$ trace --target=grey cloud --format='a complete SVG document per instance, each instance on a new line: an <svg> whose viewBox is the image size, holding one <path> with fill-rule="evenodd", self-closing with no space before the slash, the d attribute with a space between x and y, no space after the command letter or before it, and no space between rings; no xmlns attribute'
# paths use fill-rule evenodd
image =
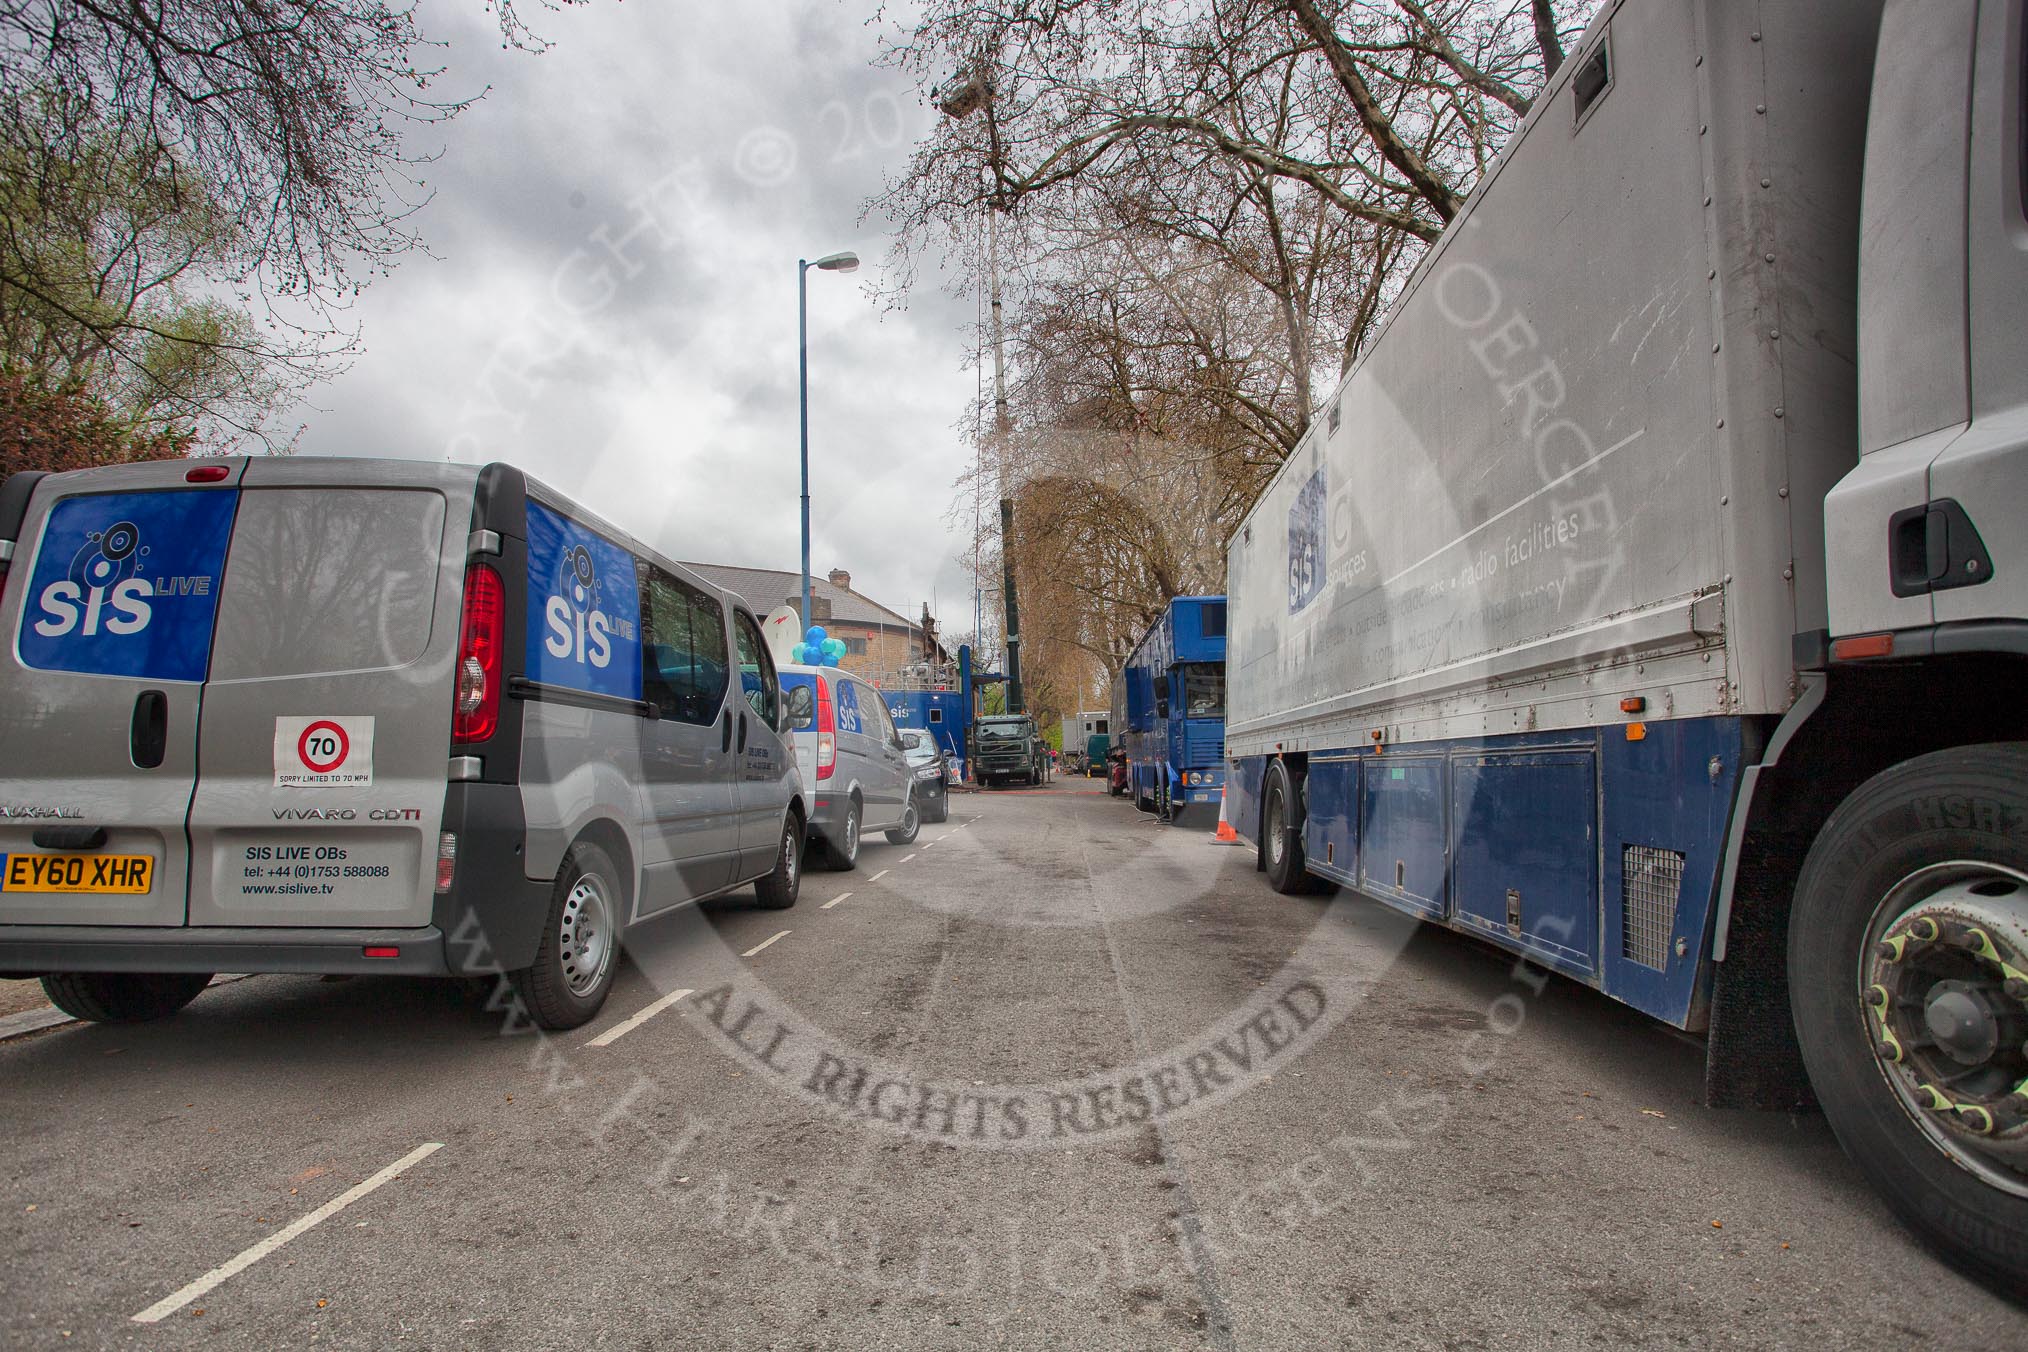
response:
<svg viewBox="0 0 2028 1352"><path fill-rule="evenodd" d="M437 258L416 258L369 290L358 308L368 352L350 373L314 394L300 413L306 453L509 459L678 556L797 567L795 259L852 247L875 269L888 242L857 214L929 117L895 73L870 67L875 37L856 10L822 1L779 7L593 4L540 20L556 47L542 56L501 52L480 6L443 0L424 13L431 31L450 37L448 90L492 84L488 98L442 131L447 154L427 175L437 196L418 221ZM880 314L859 277L811 278L813 566L850 568L859 589L910 613L935 591L953 630L971 627L970 579L945 511L972 449L952 427L974 390L965 362L972 305L925 291L902 313ZM681 169L680 186L665 189L652 228L619 247L644 195Z"/></svg>

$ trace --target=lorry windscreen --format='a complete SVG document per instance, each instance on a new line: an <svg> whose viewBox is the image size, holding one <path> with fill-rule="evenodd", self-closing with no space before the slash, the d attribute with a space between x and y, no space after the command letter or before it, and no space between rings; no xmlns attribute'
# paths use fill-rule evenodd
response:
<svg viewBox="0 0 2028 1352"><path fill-rule="evenodd" d="M1181 666L1185 716L1193 718L1204 717L1223 717L1225 710L1225 670L1222 664L1208 663L1192 663Z"/></svg>

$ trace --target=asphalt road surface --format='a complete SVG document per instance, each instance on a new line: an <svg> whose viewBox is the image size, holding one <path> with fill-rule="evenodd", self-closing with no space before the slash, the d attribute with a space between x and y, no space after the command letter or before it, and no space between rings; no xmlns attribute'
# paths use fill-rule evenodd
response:
<svg viewBox="0 0 2028 1352"><path fill-rule="evenodd" d="M1800 1347L2019 1347L2028 1314L1929 1258L1883 1211L1818 1119L1702 1110L1699 1048L1604 998L1353 898L1278 898L1254 871L1251 851L1212 843L1209 820L1166 828L1082 780L963 798L911 848L871 843L853 873L810 872L793 911L763 912L741 897L675 918L624 974L601 1018L571 1035L539 1035L462 983L263 977L215 987L172 1021L129 1027L67 1025L0 1043L4 1344L9 1347L829 1348Z"/></svg>

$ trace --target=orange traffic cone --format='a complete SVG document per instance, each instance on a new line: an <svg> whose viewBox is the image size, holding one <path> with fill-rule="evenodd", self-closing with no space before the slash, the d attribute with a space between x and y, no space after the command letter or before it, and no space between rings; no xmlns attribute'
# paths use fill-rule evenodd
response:
<svg viewBox="0 0 2028 1352"><path fill-rule="evenodd" d="M1214 840L1220 843L1233 844L1241 843L1227 815L1225 790L1221 786L1220 809Z"/></svg>

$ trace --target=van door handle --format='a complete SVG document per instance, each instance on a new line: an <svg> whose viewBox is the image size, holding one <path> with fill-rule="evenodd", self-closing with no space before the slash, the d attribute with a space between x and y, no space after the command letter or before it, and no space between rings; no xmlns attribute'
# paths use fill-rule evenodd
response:
<svg viewBox="0 0 2028 1352"><path fill-rule="evenodd" d="M739 717L739 725L738 748L739 752L743 753L746 745L748 720L746 714L742 711Z"/></svg>
<svg viewBox="0 0 2028 1352"><path fill-rule="evenodd" d="M165 692L158 690L149 690L141 693L136 699L130 727L130 758L137 768L150 769L159 767L165 759L168 721L168 706Z"/></svg>
<svg viewBox="0 0 2028 1352"><path fill-rule="evenodd" d="M732 712L728 708L723 715L722 723L721 754L730 753L732 742Z"/></svg>

